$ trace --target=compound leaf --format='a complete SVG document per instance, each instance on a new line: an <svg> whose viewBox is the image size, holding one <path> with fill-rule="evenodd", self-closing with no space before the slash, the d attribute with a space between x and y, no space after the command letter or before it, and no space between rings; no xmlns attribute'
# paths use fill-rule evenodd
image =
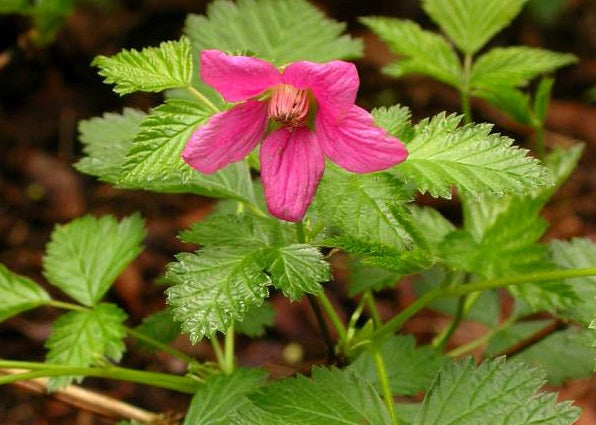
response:
<svg viewBox="0 0 596 425"><path fill-rule="evenodd" d="M230 416L242 409L249 403L245 396L265 384L267 374L262 370L254 369L239 369L230 375L218 375L211 378L203 385L201 385L193 397L183 425L228 425Z"/></svg>
<svg viewBox="0 0 596 425"><path fill-rule="evenodd" d="M190 38L196 52L205 49L218 49L224 51L249 53L272 62L278 66L284 65L297 60L307 60L317 62L358 57L362 55L362 42L343 34L347 25L326 18L322 12L305 0L240 0L236 2L218 0L208 5L207 16L189 15L186 22L185 32Z"/></svg>
<svg viewBox="0 0 596 425"><path fill-rule="evenodd" d="M467 194L491 193L495 194L512 193L526 193L535 188L548 183L548 176L536 160L527 155L528 151L512 146L513 140L495 133L491 134L492 126L488 124L466 125L458 128L462 116L452 115L448 116L442 113L429 120L422 121L415 128L415 137L407 145L409 153L408 159L394 168L408 180L413 180L421 193L429 192L434 197L451 198L451 186L456 186L461 193Z"/></svg>
<svg viewBox="0 0 596 425"><path fill-rule="evenodd" d="M35 308L48 302L50 298L47 292L30 279L13 273L2 264L0 264L0 296L3 300L0 304L0 322L21 312Z"/></svg>
<svg viewBox="0 0 596 425"><path fill-rule="evenodd" d="M107 84L115 84L114 91L121 95L138 91L157 92L172 88L187 87L191 82L193 67L191 53L191 45L188 38L183 37L178 41L162 42L159 47L149 47L140 51L134 50L125 50L111 57L97 56L91 64L100 68L99 73Z"/></svg>
<svg viewBox="0 0 596 425"><path fill-rule="evenodd" d="M65 225L58 225L53 232L43 260L44 274L49 281L80 303L89 306L97 304L127 265L133 261L142 249L141 244L145 236L144 222L140 215L136 214L125 218L119 222L113 216L105 216L98 218L87 216L75 220Z"/></svg>
<svg viewBox="0 0 596 425"><path fill-rule="evenodd" d="M525 4L526 0L453 0L449 1L439 0L423 0L424 9L432 19L464 53L473 54L481 48L497 33L509 24Z"/></svg>
<svg viewBox="0 0 596 425"><path fill-rule="evenodd" d="M557 53L547 50L522 46L502 48L494 48L477 59L472 68L470 78L470 86L474 89L479 89L487 87L518 87L527 85L529 81L542 74L549 73L560 67L576 62L574 55Z"/></svg>
<svg viewBox="0 0 596 425"><path fill-rule="evenodd" d="M267 268L275 287L282 290L285 295L293 300L297 300L305 293L317 294L322 290L320 283L328 281L330 277L329 263L326 262L318 249L306 244L295 244L284 247L269 249L267 253L268 257Z"/></svg>
<svg viewBox="0 0 596 425"><path fill-rule="evenodd" d="M378 394L365 380L348 370L314 368L311 378L301 376L286 379L267 385L248 395L251 404L230 422L239 425L376 425L389 425L391 421Z"/></svg>
<svg viewBox="0 0 596 425"><path fill-rule="evenodd" d="M174 285L167 290L168 303L172 308L175 320L180 321L184 332L189 334L192 342L196 343L206 335L213 336L216 331L225 332L231 324L243 318L245 313L252 307L260 306L268 295L268 287L272 280L263 272L264 255L261 250L251 250L228 247L219 248L209 247L201 250L196 254L184 253L177 255L177 262L169 264L165 279Z"/></svg>
<svg viewBox="0 0 596 425"><path fill-rule="evenodd" d="M125 188L178 193L192 193L216 197L232 197L236 199L252 201L253 197L248 168L241 162L235 163L216 173L209 175L200 173L185 163L181 157L181 152L195 129L207 121L209 114L200 104L178 99L170 99L155 109L140 123L140 130L132 142L120 171L118 185Z"/></svg>
<svg viewBox="0 0 596 425"><path fill-rule="evenodd" d="M460 87L462 72L461 64L454 50L445 38L438 34L424 30L417 24L410 21L384 17L361 17L361 22L367 26L385 42L393 52L404 57L384 68L384 72L394 77L400 77L407 74L417 73L429 76L456 87Z"/></svg>
<svg viewBox="0 0 596 425"><path fill-rule="evenodd" d="M126 348L123 342L125 331L123 323L127 316L123 311L113 304L99 304L92 310L68 312L59 317L55 322L52 329L52 333L46 343L48 350L47 363L81 367L85 367L102 362L105 357L118 362ZM49 387L51 391L64 387L74 380L81 381L83 377L62 376L51 378Z"/></svg>
<svg viewBox="0 0 596 425"><path fill-rule="evenodd" d="M353 237L385 244L396 248L410 246L412 242L412 237L401 225L396 215L392 212L391 205L408 202L410 198L403 183L395 177L387 173L381 173L361 175L348 173L336 167L328 166L317 193L315 207L320 217L325 217L342 230Z"/></svg>
<svg viewBox="0 0 596 425"><path fill-rule="evenodd" d="M117 183L120 170L133 139L140 129L140 125L146 116L144 112L130 108L124 108L122 114L107 113L102 116L80 121L78 127L85 156L74 166L81 172L95 176L101 180L113 184Z"/></svg>
<svg viewBox="0 0 596 425"><path fill-rule="evenodd" d="M504 357L483 362L477 369L472 359L447 365L439 374L427 395L413 425L474 425L485 422L488 417L492 423L498 425L523 425L533 423L548 425L572 425L581 411L567 402L557 403L555 394L536 394L544 381L544 373L521 362L505 362Z"/></svg>

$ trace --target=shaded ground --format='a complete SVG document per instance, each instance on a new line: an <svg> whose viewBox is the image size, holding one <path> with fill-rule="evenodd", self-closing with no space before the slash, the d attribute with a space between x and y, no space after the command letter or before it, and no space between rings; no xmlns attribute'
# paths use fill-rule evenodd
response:
<svg viewBox="0 0 596 425"><path fill-rule="evenodd" d="M13 270L43 283L40 273L43 248L55 223L67 221L84 213L125 215L139 209L147 220L149 231L145 252L121 277L108 297L128 310L131 325L163 306L163 288L152 284L175 253L188 248L175 239L176 232L208 213L211 201L193 196L154 194L116 190L77 173L70 165L81 155L76 133L76 121L131 106L146 110L160 101L157 95L132 95L119 99L88 65L96 54L113 54L125 47L142 47L178 37L187 12L204 12L204 2L191 0L151 1L129 0L103 12L91 6L80 8L69 18L54 44L41 51L25 45L27 21L16 16L0 17L0 261ZM529 44L577 54L582 59L579 65L559 72L554 101L548 117L548 140L550 144L563 143L570 137L586 141L588 146L579 169L544 212L553 225L547 237L566 238L585 235L596 238L596 174L592 167L596 160L596 107L582 101L585 90L596 83L596 3L586 0L573 0L552 27L541 27L526 13L493 42L499 44ZM349 22L351 32L366 38L367 56L359 63L362 81L361 103L366 106L398 102L411 106L417 119L444 110L457 111L458 97L452 90L425 78L411 77L396 82L380 75L378 68L392 59L386 48L356 23L356 15L383 14L411 18L428 25L415 0L371 2L332 0L318 2L333 17ZM293 373L301 365L289 365L282 354L288 343L296 340L304 349L304 365L324 358L324 349L308 307L275 296L277 311L276 325L262 340L239 339L239 360L242 365L265 365L277 376ZM30 424L69 424L86 425L111 423L46 398L9 387L0 387L0 421L3 425ZM42 360L45 352L42 346L57 311L43 308L14 318L0 325L1 358ZM108 382L89 379L85 385L101 388L103 392L153 410L184 412L188 398L174 393L117 382ZM587 409L582 424L596 423L596 387L594 381L569 382L562 390L562 397L576 400ZM181 371L182 365L166 356L148 356L131 347L123 365L152 370ZM489 106L479 103L475 107L475 119L495 122L500 130L522 141L528 134ZM414 318L406 327L423 342L444 325L446 318L427 312ZM381 312L389 317L413 299L407 283L394 290L384 292L380 304ZM474 338L482 329L465 323L452 341L455 345ZM347 311L351 306L341 283L330 287L331 298ZM179 346L203 359L212 356L208 346L190 347L185 338L179 338ZM424 199L440 206L448 216L457 219L457 205ZM339 280L346 274L340 258L337 262Z"/></svg>

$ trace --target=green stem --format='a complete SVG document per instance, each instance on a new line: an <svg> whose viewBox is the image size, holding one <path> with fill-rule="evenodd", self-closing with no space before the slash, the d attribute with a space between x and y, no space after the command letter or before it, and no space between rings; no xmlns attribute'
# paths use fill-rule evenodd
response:
<svg viewBox="0 0 596 425"><path fill-rule="evenodd" d="M467 125L472 122L472 113L471 111L469 94L470 90L469 84L472 61L472 55L466 54L464 58L463 77L463 83L460 91L462 111L464 115L464 121Z"/></svg>
<svg viewBox="0 0 596 425"><path fill-rule="evenodd" d="M384 361L379 349L373 344L370 347L375 365L378 379L383 395L383 397L393 425L400 425L396 414L393 396L388 378Z"/></svg>
<svg viewBox="0 0 596 425"><path fill-rule="evenodd" d="M439 287L428 292L419 298L413 303L397 315L388 321L376 331L374 333L371 339L376 340L390 336L402 327L404 323L433 301L441 296L443 292L443 289Z"/></svg>
<svg viewBox="0 0 596 425"><path fill-rule="evenodd" d="M545 143L544 128L542 123L541 123L534 126L535 134L535 152L538 158L542 160L545 156Z"/></svg>
<svg viewBox="0 0 596 425"><path fill-rule="evenodd" d="M375 328L382 326L383 322L377 307L374 296L371 290L367 290L364 295L366 298L366 302L367 308L373 320Z"/></svg>
<svg viewBox="0 0 596 425"><path fill-rule="evenodd" d="M580 277L592 276L596 275L596 268L586 268L584 269L573 269L531 273L504 278L493 279L482 281L445 289L443 296L458 296L480 291L498 288L513 285L517 285L527 283L535 283L562 279L566 279Z"/></svg>
<svg viewBox="0 0 596 425"><path fill-rule="evenodd" d="M185 362L190 365L197 366L198 362L193 358L178 350L152 338L130 327L124 326L124 328L127 334L136 339L144 342L168 354ZM46 303L46 305L66 310L77 311L89 311L89 308L72 303L64 302L55 300L51 300Z"/></svg>
<svg viewBox="0 0 596 425"><path fill-rule="evenodd" d="M455 315L448 325L443 330L432 342L432 346L442 351L444 350L451 337L461 322L464 316L467 296L465 295L458 298L457 306Z"/></svg>
<svg viewBox="0 0 596 425"><path fill-rule="evenodd" d="M50 300L45 303L45 305L57 308L64 310L81 311L88 311L91 309L72 303L65 302L54 300Z"/></svg>
<svg viewBox="0 0 596 425"><path fill-rule="evenodd" d="M428 292L421 297L396 316L387 322L372 335L372 339L376 340L387 337L399 330L404 323L430 303L436 299L443 296L459 296L481 291L503 287L511 285L515 285L581 277L596 276L596 268L586 268L584 269L574 269L532 273L505 278L492 279L453 287L444 288L438 287Z"/></svg>
<svg viewBox="0 0 596 425"><path fill-rule="evenodd" d="M113 366L103 367L73 367L71 366L19 361L8 361L0 360L0 368L12 368L25 369L30 371L17 374L0 377L0 385L7 384L19 381L45 377L74 375L75 376L85 376L106 378L132 382L168 389L191 394L195 392L199 384L196 380L185 377L162 373L142 371Z"/></svg>
<svg viewBox="0 0 596 425"><path fill-rule="evenodd" d="M224 357L224 373L229 374L233 373L235 368L234 351L235 334L234 327L233 323L228 329L225 336L225 343L224 350L225 348Z"/></svg>
<svg viewBox="0 0 596 425"><path fill-rule="evenodd" d="M468 343L447 352L447 356L454 357L458 357L471 351L483 345L489 341L497 333L510 326L515 323L517 317L511 316L499 326L491 330L482 336Z"/></svg>
<svg viewBox="0 0 596 425"><path fill-rule="evenodd" d="M323 308L331 321L337 332L341 345L344 346L347 340L347 336L345 327L330 301L323 290L317 296L317 298Z"/></svg>
<svg viewBox="0 0 596 425"><path fill-rule="evenodd" d="M211 344L219 366L220 370L225 371L226 367L226 362L223 350L219 341L217 338L217 335L213 335L210 339Z"/></svg>
<svg viewBox="0 0 596 425"><path fill-rule="evenodd" d="M190 365L195 367L199 365L197 360L180 351L149 336L137 331L133 328L125 327L127 334L134 338L147 344L155 347L161 351L181 360Z"/></svg>
<svg viewBox="0 0 596 425"><path fill-rule="evenodd" d="M212 110L212 112L216 113L220 112L220 109L218 108L205 96L193 86L190 85L186 87L188 91L198 98L208 107Z"/></svg>
<svg viewBox="0 0 596 425"><path fill-rule="evenodd" d="M306 243L305 231L304 230L304 225L302 221L299 221L295 223L296 235L298 243Z"/></svg>

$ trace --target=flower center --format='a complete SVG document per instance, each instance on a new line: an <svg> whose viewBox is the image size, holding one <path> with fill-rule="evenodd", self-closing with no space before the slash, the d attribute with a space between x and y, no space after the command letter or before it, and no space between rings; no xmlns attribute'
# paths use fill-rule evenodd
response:
<svg viewBox="0 0 596 425"><path fill-rule="evenodd" d="M279 84L273 88L271 97L268 108L268 112L269 118L279 122L286 127L298 127L305 124L308 116L309 108L309 102L307 90L302 90L287 84Z"/></svg>

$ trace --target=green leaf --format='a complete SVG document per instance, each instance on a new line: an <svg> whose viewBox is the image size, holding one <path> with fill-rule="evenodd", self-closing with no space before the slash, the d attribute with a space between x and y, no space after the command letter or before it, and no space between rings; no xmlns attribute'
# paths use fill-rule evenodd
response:
<svg viewBox="0 0 596 425"><path fill-rule="evenodd" d="M413 73L426 75L456 87L461 86L462 67L456 53L446 39L440 35L424 30L417 24L410 21L384 17L366 17L359 20L390 46L391 51L404 57L384 68L384 72L391 76L398 77Z"/></svg>
<svg viewBox="0 0 596 425"><path fill-rule="evenodd" d="M474 91L474 95L484 99L498 109L508 114L516 121L524 125L530 126L533 122L533 118L531 114L530 101L530 96L517 89L504 86L488 87L480 88Z"/></svg>
<svg viewBox="0 0 596 425"><path fill-rule="evenodd" d="M544 373L521 362L505 362L504 357L494 360L486 361L476 368L472 359L448 365L439 374L424 401L413 425L474 425L486 422L487 418L502 425L540 424L545 425L571 425L579 417L580 409L567 402L557 403L555 394L537 394L538 389L543 385Z"/></svg>
<svg viewBox="0 0 596 425"><path fill-rule="evenodd" d="M333 369L314 368L311 378L301 376L281 380L263 387L247 396L253 404L236 415L231 422L237 425L375 425L390 425L391 421L380 398L374 389L366 381L349 371Z"/></svg>
<svg viewBox="0 0 596 425"><path fill-rule="evenodd" d="M179 41L162 42L159 47L145 48L141 51L133 50L125 50L111 57L97 56L91 64L100 68L99 73L107 84L115 84L114 91L121 95L138 91L157 92L173 88L186 87L190 85L193 71L190 40L183 36Z"/></svg>
<svg viewBox="0 0 596 425"><path fill-rule="evenodd" d="M525 4L526 0L454 0L447 2L443 0L423 0L424 9L430 16L464 53L473 54L481 48L497 33L509 24Z"/></svg>
<svg viewBox="0 0 596 425"><path fill-rule="evenodd" d="M0 264L0 296L3 300L0 304L0 322L21 312L35 308L50 301L50 297L47 292L30 279L13 273L2 264Z"/></svg>
<svg viewBox="0 0 596 425"><path fill-rule="evenodd" d="M391 135L398 138L403 141L409 141L413 136L413 128L411 124L411 112L408 107L399 105L395 105L388 107L382 107L373 109L371 113L377 125L383 128Z"/></svg>
<svg viewBox="0 0 596 425"><path fill-rule="evenodd" d="M269 218L256 217L250 215L226 214L228 215L212 216L205 220L198 221L192 225L191 229L181 232L180 237L183 241L204 246L223 246L243 248L247 250L262 248L269 246L285 246L295 241L295 230L294 226L286 222Z"/></svg>
<svg viewBox="0 0 596 425"><path fill-rule="evenodd" d="M80 303L89 306L97 304L127 265L133 261L142 249L142 242L145 236L144 222L140 215L136 214L125 218L119 222L113 216L105 216L98 218L87 216L74 220L67 225L57 225L46 248L46 254L43 259L44 274L49 281Z"/></svg>
<svg viewBox="0 0 596 425"><path fill-rule="evenodd" d="M555 240L550 243L550 248L554 261L559 267L572 269L577 268L588 268L596 266L596 243L586 238L577 238L570 241L565 241ZM574 320L577 320L587 325L596 315L596 303L594 300L596 296L596 277L586 277L582 278L568 279L566 281L578 295L580 302L572 308L563 312L563 316Z"/></svg>
<svg viewBox="0 0 596 425"><path fill-rule="evenodd" d="M264 336L267 327L273 326L276 312L270 303L266 302L263 305L249 309L245 314L242 320L236 322L234 328L237 333L243 334L253 338Z"/></svg>
<svg viewBox="0 0 596 425"><path fill-rule="evenodd" d="M180 324L173 320L172 312L167 308L150 315L144 318L141 324L134 329L135 331L151 338L165 344L168 344L174 341L178 336L180 332ZM155 352L156 347L141 340L142 339L137 339L136 344L147 352Z"/></svg>
<svg viewBox="0 0 596 425"><path fill-rule="evenodd" d="M267 374L262 370L254 369L239 369L230 375L220 375L212 377L203 385L199 387L192 400L184 421L182 425L228 425L230 416L244 408L248 403L246 396L264 384Z"/></svg>
<svg viewBox="0 0 596 425"><path fill-rule="evenodd" d="M417 347L413 336L395 335L381 342L379 349L384 360L391 389L394 395L414 395L428 388L441 367L447 362L447 358L442 355L430 346ZM375 364L371 354L366 350L353 362L350 368L365 378L380 390Z"/></svg>
<svg viewBox="0 0 596 425"><path fill-rule="evenodd" d="M553 333L530 347L517 354L517 358L522 361L542 367L547 372L549 383L553 385L561 385L565 380L588 378L592 372L593 362L596 355L596 349L591 347L591 338L586 329L569 328L565 330Z"/></svg>
<svg viewBox="0 0 596 425"><path fill-rule="evenodd" d="M385 244L397 248L404 248L412 244L412 237L400 224L399 220L392 211L390 205L409 201L410 197L401 181L387 173L365 174L353 174L345 172L336 167L328 166L317 193L314 207L320 217L326 217L326 222L336 226L353 237Z"/></svg>
<svg viewBox="0 0 596 425"><path fill-rule="evenodd" d="M271 285L271 279L263 271L264 256L261 251L252 252L245 249L236 249L228 247L220 248L208 247L195 254L183 253L176 256L178 262L169 264L165 279L174 285L167 290L168 303L172 307L175 320L182 322L182 330L189 335L193 343L200 341L205 335L212 336L218 331L225 332L230 325L243 318L245 313L251 308L260 306L268 295L267 286Z"/></svg>
<svg viewBox="0 0 596 425"><path fill-rule="evenodd" d="M282 290L285 295L292 300L297 300L305 293L317 294L322 290L320 283L330 280L330 275L329 264L325 261L323 256L317 248L304 244L295 244L280 248L272 248L267 251L268 259L267 271L268 271L275 287Z"/></svg>
<svg viewBox="0 0 596 425"><path fill-rule="evenodd" d="M125 161L125 157L135 136L139 132L141 123L147 115L143 111L125 107L122 114L106 113L101 117L97 117L87 120L80 121L78 127L85 157L74 165L81 172L95 176L103 181L115 184L118 180L121 167Z"/></svg>
<svg viewBox="0 0 596 425"><path fill-rule="evenodd" d="M178 193L192 193L216 197L230 197L241 200L253 201L253 196L248 168L241 162L235 163L216 173L209 175L199 173L183 161L181 153L194 130L208 120L209 113L196 103L177 99L171 99L153 110L140 124L140 131L135 137L120 171L118 185L125 188Z"/></svg>
<svg viewBox="0 0 596 425"><path fill-rule="evenodd" d="M409 206L413 221L417 224L419 231L423 234L431 249L434 253L436 247L441 243L445 236L455 229L455 226L438 211L436 209L429 207L422 207L413 204Z"/></svg>
<svg viewBox="0 0 596 425"><path fill-rule="evenodd" d="M367 291L379 291L387 287L391 287L397 284L397 283L402 276L400 273L378 267L363 264L362 260L351 259L350 264L350 271L348 291L349 295L352 296L363 293Z"/></svg>
<svg viewBox="0 0 596 425"><path fill-rule="evenodd" d="M519 87L527 85L529 81L540 75L552 72L560 67L576 62L575 56L568 54L562 54L542 49L523 46L516 46L504 48L495 48L481 56L476 60L471 70L469 86L473 89L488 87Z"/></svg>
<svg viewBox="0 0 596 425"><path fill-rule="evenodd" d="M54 323L50 337L46 342L48 352L46 361L51 364L56 364L80 367L87 367L94 364L102 364L104 356L116 362L120 360L125 349L123 341L125 330L123 323L127 316L123 311L113 304L100 304L91 310L69 312L59 317ZM49 390L53 391L62 388L75 380L80 382L83 377L62 376L50 379Z"/></svg>
<svg viewBox="0 0 596 425"><path fill-rule="evenodd" d="M513 140L495 133L491 134L492 126L488 124L458 126L461 120L461 116L452 115L448 116L442 113L429 120L424 120L415 127L416 134L413 140L407 144L409 155L408 159L394 168L407 179L415 182L420 192L429 193L435 197L451 198L451 187L455 185L462 194L491 193L495 194L514 193L525 193L548 182L547 176L538 161L527 155L528 151L513 146Z"/></svg>
<svg viewBox="0 0 596 425"><path fill-rule="evenodd" d="M303 0L241 0L234 2L218 0L208 5L207 16L189 15L186 22L185 33L191 38L196 55L202 49L217 49L229 52L250 52L279 66L298 60L307 60L317 62L323 62L335 59L347 59L362 56L362 42L342 34L347 26L327 18L314 6Z"/></svg>
<svg viewBox="0 0 596 425"><path fill-rule="evenodd" d="M544 123L546 118L547 113L551 95L553 85L555 80L551 77L543 77L540 81L536 90L533 106L533 111L536 118L540 123Z"/></svg>
<svg viewBox="0 0 596 425"><path fill-rule="evenodd" d="M15 13L26 13L30 10L31 6L29 0L0 0L0 13L4 14Z"/></svg>

